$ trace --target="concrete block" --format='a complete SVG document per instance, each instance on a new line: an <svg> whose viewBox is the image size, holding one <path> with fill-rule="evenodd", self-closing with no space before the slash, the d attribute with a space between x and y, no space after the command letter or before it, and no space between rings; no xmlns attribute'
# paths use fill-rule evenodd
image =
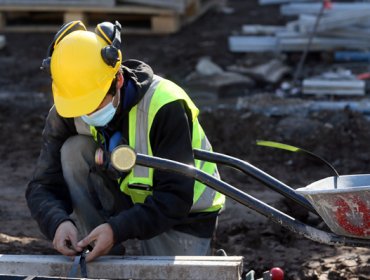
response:
<svg viewBox="0 0 370 280"><path fill-rule="evenodd" d="M87 270L88 278L113 279L188 279L194 280L199 279L205 280L210 279L239 280L241 277L243 262L241 256L229 257L174 256L165 256L161 257L151 256L124 257L112 256L105 256L99 258L93 262L87 264ZM67 277L73 263L71 259L67 257L58 255L0 255L0 272L4 275L24 275L28 276L33 275L38 276Z"/></svg>

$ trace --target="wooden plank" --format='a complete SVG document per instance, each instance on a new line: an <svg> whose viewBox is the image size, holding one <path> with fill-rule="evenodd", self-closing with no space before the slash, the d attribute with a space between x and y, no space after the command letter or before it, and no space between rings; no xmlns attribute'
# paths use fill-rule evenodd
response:
<svg viewBox="0 0 370 280"><path fill-rule="evenodd" d="M218 4L218 0L178 0L185 1L187 6L185 12L182 14L168 8L163 8L140 5L128 4L118 5L114 8L108 7L96 7L92 6L80 7L81 6L70 7L72 6L42 5L31 6L27 5L0 5L0 13L2 12L4 16L3 24L0 28L1 31L12 32L26 32L30 31L41 32L57 31L63 23L73 20L81 20L87 25L87 21L95 22L109 20L119 20L123 25L123 32L134 34L156 34L173 33L177 31L184 25L192 22L208 10ZM20 17L21 13L25 13L22 18L21 25L11 24L17 20L11 20L12 16L15 19ZM60 25L56 28L52 25L48 24L48 16L54 24L60 16ZM33 21L34 17L39 20ZM155 0L159 2L165 0ZM39 26L34 23L38 22ZM134 26L129 25L134 23Z"/></svg>
<svg viewBox="0 0 370 280"><path fill-rule="evenodd" d="M183 24L188 24L193 22L202 15L209 10L220 5L220 1L218 0L191 0L186 12L185 12L183 20Z"/></svg>
<svg viewBox="0 0 370 280"><path fill-rule="evenodd" d="M165 257L147 257L143 256L133 257L120 257L107 256L99 258L95 261L87 264L88 278L119 279L168 279L215 280L213 279L240 280L243 267L243 257L205 257L187 256ZM70 258L63 256L18 255L0 255L0 273L7 275L20 275L53 276L66 277L71 269L73 263Z"/></svg>
<svg viewBox="0 0 370 280"><path fill-rule="evenodd" d="M115 5L115 0L106 0L102 1L98 0L0 0L0 5L54 5L60 5L67 6L65 5L78 6L105 6L114 7Z"/></svg>
<svg viewBox="0 0 370 280"><path fill-rule="evenodd" d="M123 32L126 34L159 34L176 32L181 27L180 16L172 11L166 11L163 9L158 9L159 13L149 13L152 9L137 7L125 8L124 10L120 9L115 10L111 13L105 11L111 9L101 9L91 12L86 12L81 9L70 9L67 7L62 10L55 10L54 7L47 7L43 6L36 9L31 9L26 12L23 8L16 11L5 11L1 12L2 7L0 5L0 12L3 16L3 23L0 27L0 31L13 32L51 32L58 31L62 24L74 20L82 20L89 29L95 28L95 26L89 26L88 21L95 22L110 20L119 20L123 25ZM16 21L17 18L22 18L22 21ZM48 24L48 22L53 22L53 25ZM35 17L39 19L34 21ZM56 24L59 20L60 24Z"/></svg>
<svg viewBox="0 0 370 280"><path fill-rule="evenodd" d="M64 22L65 23L67 23L76 20L81 20L87 27L88 23L88 22L87 18L86 13L79 11L67 11L69 12L65 12L63 16Z"/></svg>
<svg viewBox="0 0 370 280"><path fill-rule="evenodd" d="M188 4L188 0L170 0L172 1L164 0L118 0L118 3L122 3L123 4L127 3L142 4L149 6L158 7L162 7L174 10L179 13L184 13Z"/></svg>
<svg viewBox="0 0 370 280"><path fill-rule="evenodd" d="M40 5L34 6L27 5L23 6L15 5L0 5L0 11L17 12L17 11L36 12L63 12L67 11L92 13L95 12L103 13L130 14L145 14L168 15L173 15L177 13L169 9L132 5L124 5L112 7L101 7L87 6L81 7L55 6Z"/></svg>
<svg viewBox="0 0 370 280"><path fill-rule="evenodd" d="M57 32L60 29L61 25L23 25L21 26L6 26L3 30L3 31L11 33L23 33L27 32L44 33L46 32L53 33ZM124 27L124 31L123 31L125 35L131 34L140 35L157 35L163 34L163 32L152 30L151 28L139 27ZM93 30L89 26L88 30L89 29Z"/></svg>
<svg viewBox="0 0 370 280"><path fill-rule="evenodd" d="M156 33L173 33L179 30L180 28L180 21L179 17L173 16L155 16L151 18L152 28L152 30Z"/></svg>

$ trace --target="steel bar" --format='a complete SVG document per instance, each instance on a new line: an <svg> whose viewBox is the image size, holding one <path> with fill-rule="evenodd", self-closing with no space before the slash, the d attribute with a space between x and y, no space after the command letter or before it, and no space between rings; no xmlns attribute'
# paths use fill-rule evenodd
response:
<svg viewBox="0 0 370 280"><path fill-rule="evenodd" d="M332 14L328 14L326 17L322 17L324 9L323 7L319 14L320 18L320 27L316 23L318 16L310 15L303 14L299 15L299 31L303 33L308 33L318 31L316 32L321 32L355 25L362 22L366 20L370 17L370 10L358 11L350 11L340 12Z"/></svg>
<svg viewBox="0 0 370 280"><path fill-rule="evenodd" d="M285 4L280 7L280 14L286 16L294 16L302 14L318 14L321 8L322 4L320 3L291 3L289 4ZM340 3L334 2L331 7L330 11L325 11L325 14L334 14L338 12L348 12L357 11L361 12L365 10L370 10L370 3Z"/></svg>
<svg viewBox="0 0 370 280"><path fill-rule="evenodd" d="M228 39L229 45L229 49L233 52L271 52L275 50L276 50L278 41L276 37L272 36L230 36Z"/></svg>
<svg viewBox="0 0 370 280"><path fill-rule="evenodd" d="M365 81L359 80L331 80L325 79L314 78L310 79L303 79L303 94L325 94L346 95L365 95Z"/></svg>
<svg viewBox="0 0 370 280"><path fill-rule="evenodd" d="M294 33L292 33L293 37L289 36L288 37L260 36L231 36L228 38L229 48L231 52L289 52L302 51L307 45L310 39L306 36L298 37L294 37ZM341 49L355 49L362 50L370 48L370 42L361 39L320 37L316 37L311 40L310 51L321 51Z"/></svg>
<svg viewBox="0 0 370 280"><path fill-rule="evenodd" d="M220 180L192 166L170 160L141 154L137 154L136 164L161 170L173 172L186 176L191 177L201 182L247 207L252 209L257 212L294 233L320 243L339 246L339 245L357 247L370 247L370 243L369 240L346 237L323 231L307 225L284 213L276 209L227 183Z"/></svg>
<svg viewBox="0 0 370 280"><path fill-rule="evenodd" d="M306 44L299 62L296 70L293 76L293 80L292 83L295 87L297 84L299 78L300 80L301 72L302 72L305 61L311 46L312 42L313 39L316 34L317 29L319 26L320 21L326 8L324 2L323 2L322 6L314 22L313 28L312 29L309 35L307 44Z"/></svg>

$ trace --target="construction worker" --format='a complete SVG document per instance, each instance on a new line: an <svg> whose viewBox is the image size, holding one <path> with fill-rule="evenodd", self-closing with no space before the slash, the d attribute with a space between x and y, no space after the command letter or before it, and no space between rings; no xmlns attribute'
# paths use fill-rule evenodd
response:
<svg viewBox="0 0 370 280"><path fill-rule="evenodd" d="M54 248L65 256L76 256L89 245L93 247L85 260L90 261L104 254L124 254L122 243L129 239L140 239L143 255L205 255L210 253L210 242L216 226L217 218L225 200L223 195L190 178L173 173L136 166L129 172L121 172L114 170L108 161L95 162L95 151L100 148L107 154L120 144L127 144L140 153L171 159L196 167L214 176L219 177L216 164L193 159L193 148L211 150L211 146L198 121L198 109L182 89L172 82L153 74L151 67L139 60L129 60L122 62L121 43L121 27L118 21L114 24L106 22L97 25L95 32L87 31L82 22L76 21L64 25L56 35L48 51L48 57L43 61L42 68L51 73L54 105L49 112L43 132L43 144L33 177L29 183L26 193L27 202L33 218L37 220L43 234L53 241Z"/></svg>

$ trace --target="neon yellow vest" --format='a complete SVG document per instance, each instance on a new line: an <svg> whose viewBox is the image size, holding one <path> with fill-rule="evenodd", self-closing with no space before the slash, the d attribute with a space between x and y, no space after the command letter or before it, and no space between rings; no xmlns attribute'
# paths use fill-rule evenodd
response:
<svg viewBox="0 0 370 280"><path fill-rule="evenodd" d="M178 86L170 81L154 75L154 80L142 99L139 103L130 110L129 115L129 145L138 153L145 154L153 156L149 137L152 124L157 112L165 105L176 100L183 100L191 111L193 124L192 139L192 147L209 151L213 150L197 118L199 111L185 92ZM147 196L152 195L154 169L136 165L121 183L120 187L121 191L130 196L134 203L144 203ZM225 196L199 182L195 181L194 188L193 205L190 212L209 212L216 211L222 208L225 202ZM199 160L195 160L195 167L219 179L219 175L216 164ZM96 140L97 135L95 127L90 127L90 132Z"/></svg>

